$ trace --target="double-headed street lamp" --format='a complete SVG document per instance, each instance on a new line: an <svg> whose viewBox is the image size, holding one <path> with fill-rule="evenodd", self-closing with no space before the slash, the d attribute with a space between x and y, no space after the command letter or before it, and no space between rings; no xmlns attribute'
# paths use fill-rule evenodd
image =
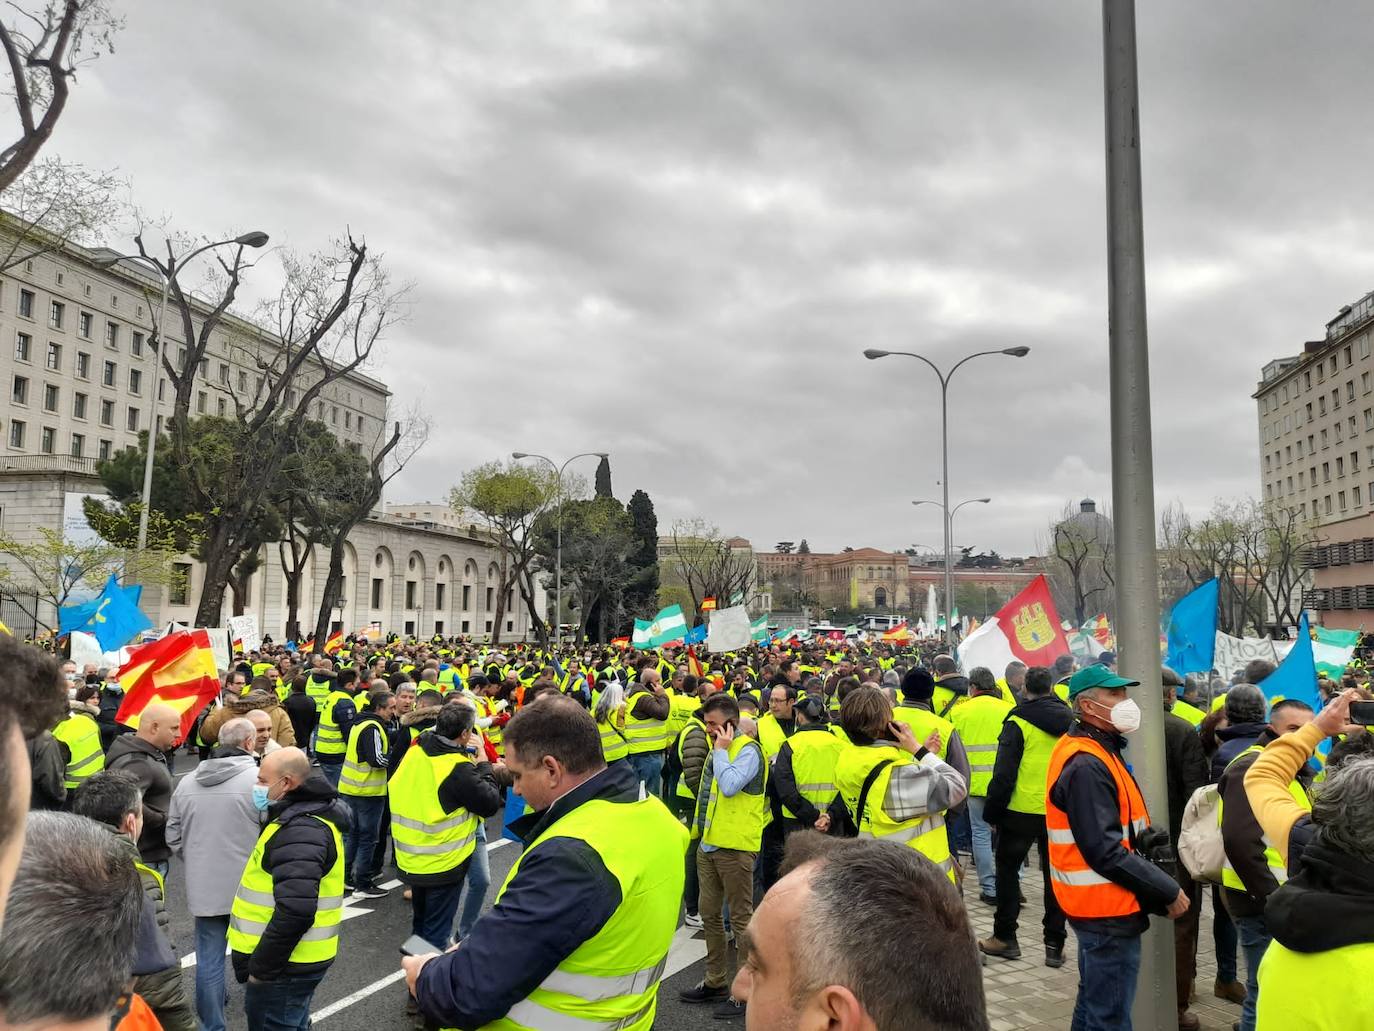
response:
<svg viewBox="0 0 1374 1031"><path fill-rule="evenodd" d="M549 464L556 472L556 498L558 505L556 524L556 590L555 613L555 649L561 647L561 536L563 481L563 474L569 464L577 459L587 457L608 458L608 452L588 452L575 455L568 459L560 466L546 455L517 451L512 453L512 458L518 460L529 458L541 460Z"/></svg>
<svg viewBox="0 0 1374 1031"><path fill-rule="evenodd" d="M109 269L122 260L134 261L153 269L163 284L157 319L157 332L158 340L146 453L137 544L140 554L146 549L149 520L153 468L157 433L158 406L164 358L163 343L166 339L165 315L171 281L175 279L179 269L193 258L206 251L231 244L256 248L264 247L270 238L265 232L253 231L231 239L206 244L175 261L169 258L167 270L152 258L142 254L125 255L112 253L96 259L94 263L98 268Z"/></svg>
<svg viewBox="0 0 1374 1031"><path fill-rule="evenodd" d="M954 643L953 628L951 624L952 578L951 545L951 525L952 515L949 502L948 447L948 388L950 379L960 366L977 357L1000 354L1019 358L1029 354L1030 348L1026 346L1018 346L1003 349L977 352L967 355L954 364L947 372L943 372L934 362L922 355L913 352L866 349L862 352L865 358L873 360L893 355L909 357L923 362L934 371L941 385L941 413L943 514L944 530L945 598L946 640L952 650Z"/></svg>

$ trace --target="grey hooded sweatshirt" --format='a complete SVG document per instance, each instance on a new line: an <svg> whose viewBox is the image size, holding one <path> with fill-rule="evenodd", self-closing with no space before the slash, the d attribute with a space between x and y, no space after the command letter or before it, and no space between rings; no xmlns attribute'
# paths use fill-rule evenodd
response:
<svg viewBox="0 0 1374 1031"><path fill-rule="evenodd" d="M252 793L259 769L253 757L240 749L216 749L211 758L201 763L194 772L181 779L173 793L166 824L167 845L185 861L188 907L193 917L227 916L244 867L259 837L263 815L253 806Z"/></svg>

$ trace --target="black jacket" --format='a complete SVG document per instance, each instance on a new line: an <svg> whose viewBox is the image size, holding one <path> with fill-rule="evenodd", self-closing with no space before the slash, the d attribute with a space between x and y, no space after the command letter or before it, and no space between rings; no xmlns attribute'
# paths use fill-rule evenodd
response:
<svg viewBox="0 0 1374 1031"><path fill-rule="evenodd" d="M1131 916L1069 920L1103 934L1126 937L1141 934L1148 926L1148 913L1162 914L1181 890L1172 877L1135 852L1122 847L1122 828L1117 788L1111 771L1098 757L1080 752L1067 762L1049 792L1050 801L1066 813L1075 844L1092 870L1135 894L1143 910ZM1067 733L1072 736L1090 737L1109 752L1121 755L1127 741L1120 735L1076 721Z"/></svg>
<svg viewBox="0 0 1374 1031"><path fill-rule="evenodd" d="M318 713L314 700L308 694L291 692L282 704L291 722L298 746L303 748L307 746L318 721Z"/></svg>
<svg viewBox="0 0 1374 1031"><path fill-rule="evenodd" d="M1223 899L1228 911L1237 918L1264 915L1266 899L1278 889L1279 885L1267 862L1262 830L1255 816L1244 787L1244 778L1257 756L1250 754L1239 756L1227 765L1218 783L1223 815L1222 837L1227 859L1248 890L1240 891L1227 887L1222 888ZM1264 746L1275 740L1277 735L1267 724L1253 743ZM1312 775L1309 767L1305 766L1299 771L1298 780L1306 789L1309 785Z"/></svg>
<svg viewBox="0 0 1374 1031"><path fill-rule="evenodd" d="M170 858L171 852L165 841L165 824L173 788L173 779L166 755L149 743L133 734L126 734L115 739L107 754L105 768L109 770L121 770L130 774L136 779L143 794L144 826L137 845L145 863L164 862Z"/></svg>
<svg viewBox="0 0 1374 1031"><path fill-rule="evenodd" d="M434 729L440 707L432 706L414 710L402 716L399 721L401 731L391 741L387 757L388 771L388 780L396 772L406 752L413 743L412 730L419 732Z"/></svg>
<svg viewBox="0 0 1374 1031"><path fill-rule="evenodd" d="M784 818L779 807L786 807L803 826L810 827L820 818L822 812L800 794L792 766L793 750L790 737L780 748L768 777L769 794L774 803L774 817L780 820ZM793 737L805 733L831 734L828 724L808 724L796 728Z"/></svg>
<svg viewBox="0 0 1374 1031"><path fill-rule="evenodd" d="M1248 723L1221 728L1216 733L1219 746L1211 761L1210 782L1218 782L1227 765L1244 750L1252 745L1268 727L1268 723Z"/></svg>
<svg viewBox="0 0 1374 1031"><path fill-rule="evenodd" d="M1210 782L1208 762L1197 731L1187 720L1167 712L1164 717L1168 806L1168 824L1172 843L1178 841L1184 810L1188 801L1196 790Z"/></svg>
<svg viewBox="0 0 1374 1031"><path fill-rule="evenodd" d="M461 947L429 961L422 969L416 985L416 997L421 1013L436 1026L472 1030L504 1016L511 1007L528 996L562 961L603 927L622 902L620 883L589 844L571 837L550 839L522 860L519 870L494 907L480 919ZM545 811L528 814L510 825L528 844L566 813L595 798L627 804L638 800L639 783L629 763L615 763L561 798Z"/></svg>
<svg viewBox="0 0 1374 1031"><path fill-rule="evenodd" d="M381 769L387 769L387 760L390 742L387 723L375 712L363 712L353 724L353 729L358 729L357 753L360 762Z"/></svg>
<svg viewBox="0 0 1374 1031"><path fill-rule="evenodd" d="M1267 928L1276 940L1293 951L1307 953L1326 951L1351 945L1374 942L1374 866L1328 844L1318 830L1305 849L1302 869L1268 898L1264 912Z"/></svg>
<svg viewBox="0 0 1374 1031"><path fill-rule="evenodd" d="M321 882L339 856L332 835L317 816L335 825L342 835L351 824L348 810L329 781L320 773L312 773L307 781L272 804L269 810L270 821L281 825L264 852L261 865L272 876L275 905L271 921L251 955L235 951L232 957L235 976L241 984L250 976L263 981L325 972L333 960L316 963L291 963L288 958L303 934L311 928L317 911Z"/></svg>
<svg viewBox="0 0 1374 1031"><path fill-rule="evenodd" d="M1004 721L999 735L995 762L985 801L984 818L987 822L1006 826L1009 830L1028 836L1038 834L1044 824L1044 816L1010 812L1007 808L1014 792L1024 751L1024 739L1021 729L1010 717L1016 716L1048 734L1058 737L1067 732L1073 721L1071 709L1052 691L1047 695L1030 699L1017 705Z"/></svg>
<svg viewBox="0 0 1374 1031"><path fill-rule="evenodd" d="M470 763L459 763L437 787L438 800L445 813L450 814L461 808L484 820L502 809L502 798L491 767L479 748L477 761ZM450 870L432 874L403 873L402 877L407 883L422 886L457 884L465 879L467 872L467 861ZM431 757L461 752L457 744L440 737L431 729L420 734L413 746ZM399 754L403 760L406 753L403 749ZM476 847L486 847L480 841Z"/></svg>

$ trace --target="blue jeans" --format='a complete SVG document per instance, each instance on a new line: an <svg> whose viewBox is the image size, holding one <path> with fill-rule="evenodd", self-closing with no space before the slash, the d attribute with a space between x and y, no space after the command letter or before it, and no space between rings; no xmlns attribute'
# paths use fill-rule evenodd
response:
<svg viewBox="0 0 1374 1031"><path fill-rule="evenodd" d="M225 1031L226 986L224 973L227 939L230 916L194 917L196 967L195 972L195 1003L201 1031Z"/></svg>
<svg viewBox="0 0 1374 1031"><path fill-rule="evenodd" d="M480 916L487 891L491 882L490 862L487 850L487 840L484 823L479 822L477 832L476 846L468 867L466 879L464 884L467 894L460 913L457 928L457 939L461 940L467 937Z"/></svg>
<svg viewBox="0 0 1374 1031"><path fill-rule="evenodd" d="M342 763L330 763L320 762L319 767L321 774L337 789L341 774L342 767Z"/></svg>
<svg viewBox="0 0 1374 1031"><path fill-rule="evenodd" d="M149 861L143 864L156 871L162 877L165 882L168 877L170 869L170 860L162 861Z"/></svg>
<svg viewBox="0 0 1374 1031"><path fill-rule="evenodd" d="M1131 1012L1141 960L1141 936L1117 937L1085 929L1081 924L1074 924L1073 930L1078 942L1079 986L1070 1031L1131 1031Z"/></svg>
<svg viewBox="0 0 1374 1031"><path fill-rule="evenodd" d="M1238 940L1236 928L1222 900L1221 885L1212 885L1213 933L1217 970L1217 980L1228 984L1237 981L1237 958Z"/></svg>
<svg viewBox="0 0 1374 1031"><path fill-rule="evenodd" d="M287 978L263 982L250 982L245 985L245 999L244 1006L248 1031L307 1031L310 1027L310 1005L315 991L325 974Z"/></svg>
<svg viewBox="0 0 1374 1031"><path fill-rule="evenodd" d="M647 796L657 795L660 789L661 781L661 772L663 764L663 752L632 753L627 757L638 778L643 785Z"/></svg>
<svg viewBox="0 0 1374 1031"><path fill-rule="evenodd" d="M1272 939L1263 916L1234 917L1240 945L1246 960L1246 997L1242 1004L1240 1025L1241 1031L1254 1031L1256 1024L1256 1012L1258 996L1257 975L1261 961Z"/></svg>
<svg viewBox="0 0 1374 1031"><path fill-rule="evenodd" d="M992 897L996 897L996 877L992 841L992 827L983 820L983 814L986 801L985 797L969 795L968 800L968 811L971 823L972 853L975 861L981 895Z"/></svg>
<svg viewBox="0 0 1374 1031"><path fill-rule="evenodd" d="M460 880L450 884L426 886L412 885L412 934L420 936L441 951L447 948L464 881Z"/></svg>
<svg viewBox="0 0 1374 1031"><path fill-rule="evenodd" d="M356 887L371 883L370 871L381 818L387 799L385 795L375 796L344 796L352 814L353 825L344 837L345 847L345 876L351 872L352 882Z"/></svg>

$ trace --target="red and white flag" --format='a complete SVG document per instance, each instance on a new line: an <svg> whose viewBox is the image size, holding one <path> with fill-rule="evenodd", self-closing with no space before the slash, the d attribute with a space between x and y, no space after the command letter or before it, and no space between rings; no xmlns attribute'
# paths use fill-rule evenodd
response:
<svg viewBox="0 0 1374 1031"><path fill-rule="evenodd" d="M1011 661L1018 660L1030 666L1050 666L1058 656L1071 653L1052 600L1048 584L1041 574L993 616L966 637L958 649L959 662L965 671L983 665L999 677Z"/></svg>

